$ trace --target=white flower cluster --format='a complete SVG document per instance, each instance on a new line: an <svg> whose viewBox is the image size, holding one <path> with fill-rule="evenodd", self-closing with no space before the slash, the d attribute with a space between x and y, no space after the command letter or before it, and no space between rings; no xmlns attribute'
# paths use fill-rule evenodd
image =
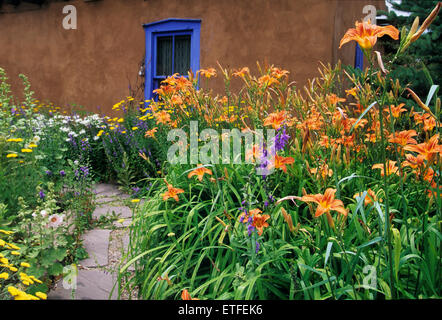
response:
<svg viewBox="0 0 442 320"><path fill-rule="evenodd" d="M102 126L104 122L102 118L97 114L89 115L91 116L82 117L75 115L68 116L64 115L55 115L51 117L47 117L42 114L36 114L33 119L30 120L30 125L34 130L34 134L43 138L48 135L51 129L56 129L65 134L64 138L66 142L71 140L69 139L87 135L87 128L92 128L90 127L98 128ZM21 123L17 121L17 126L21 126ZM25 119L21 119L18 121L26 121ZM84 137L85 141L87 141L88 137ZM50 137L53 133L52 131L49 135Z"/></svg>

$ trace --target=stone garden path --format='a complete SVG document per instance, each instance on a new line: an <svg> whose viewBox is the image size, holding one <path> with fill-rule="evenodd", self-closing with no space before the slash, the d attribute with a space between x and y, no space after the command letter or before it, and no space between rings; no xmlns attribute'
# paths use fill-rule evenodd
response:
<svg viewBox="0 0 442 320"><path fill-rule="evenodd" d="M72 289L68 281L61 279L55 284L55 288L48 293L48 299L102 300L116 300L118 296L118 286L116 283L118 274L118 267L121 263L122 257L128 251L129 237L129 227L132 221L132 209L124 204L128 202L129 195L125 194L114 185L108 184L95 184L94 188L96 195L96 207L93 213L93 220L108 221L108 223L99 224L101 227L87 231L83 236L83 245L89 255L87 259L80 261L77 267L78 273L76 279L76 290ZM129 297L127 292L123 292L120 299L128 299ZM137 295L132 293L131 298L134 299ZM134 271L130 267L128 271Z"/></svg>

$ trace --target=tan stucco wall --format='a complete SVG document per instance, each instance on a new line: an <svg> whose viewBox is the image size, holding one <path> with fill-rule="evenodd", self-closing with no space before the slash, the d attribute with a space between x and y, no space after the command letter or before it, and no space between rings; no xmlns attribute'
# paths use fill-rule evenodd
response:
<svg viewBox="0 0 442 320"><path fill-rule="evenodd" d="M382 1L334 0L132 0L103 0L95 2L74 1L52 2L38 10L27 11L22 7L0 15L0 66L6 69L16 92L21 89L17 76L21 72L29 77L37 96L51 101L58 105L77 104L85 106L88 110L97 111L97 105L104 111L109 111L114 104L129 94L129 82L133 88L143 80L138 77L138 71L145 52L145 37L142 24L169 18L202 18L201 33L201 67L216 67L218 60L223 67L236 68L247 66L256 71L256 61L265 62L291 71L290 79L297 81L298 85L303 85L307 79L316 76L319 62L334 62L341 58L344 63L354 64L354 43L338 51L339 41L347 28L354 26L354 20L363 18L362 9L365 4L379 5ZM78 30L65 30L62 26L62 8L69 3L77 7ZM221 79L215 79L213 85L216 91L223 87Z"/></svg>

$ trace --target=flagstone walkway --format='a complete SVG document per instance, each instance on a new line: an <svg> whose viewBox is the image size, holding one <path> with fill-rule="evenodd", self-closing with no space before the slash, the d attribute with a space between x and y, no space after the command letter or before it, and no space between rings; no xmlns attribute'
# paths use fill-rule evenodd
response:
<svg viewBox="0 0 442 320"><path fill-rule="evenodd" d="M132 222L132 209L127 205L129 196L118 189L117 186L109 184L96 184L94 188L96 195L96 206L93 216L94 220L104 220L103 217L109 221L98 228L87 231L82 238L84 247L88 253L90 257L79 262L77 270L78 274L69 281L70 277L65 277L57 282L53 290L49 292L48 299L102 300L114 300L118 299L118 288L117 279L119 266L122 267L123 258L128 249L129 239L129 229ZM136 299L136 293L132 292L131 294L123 291L119 299ZM129 272L134 271L130 267ZM75 289L71 283L76 285Z"/></svg>

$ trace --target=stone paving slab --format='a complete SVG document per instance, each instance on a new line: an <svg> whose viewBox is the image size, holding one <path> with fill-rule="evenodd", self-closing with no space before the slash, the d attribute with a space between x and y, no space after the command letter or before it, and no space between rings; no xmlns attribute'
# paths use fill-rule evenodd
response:
<svg viewBox="0 0 442 320"><path fill-rule="evenodd" d="M114 221L113 224L115 227L120 228L125 228L131 225L132 223L132 219L130 218L126 218L122 223L117 221Z"/></svg>
<svg viewBox="0 0 442 320"><path fill-rule="evenodd" d="M113 191L117 191L120 192L120 190L115 185L104 183L99 183L92 186L96 194L108 193Z"/></svg>
<svg viewBox="0 0 442 320"><path fill-rule="evenodd" d="M90 267L104 266L108 264L108 256L109 240L110 230L93 229L89 231L82 236L84 246L89 255L89 258L85 259L80 262L81 266Z"/></svg>
<svg viewBox="0 0 442 320"><path fill-rule="evenodd" d="M117 278L112 274L97 269L89 270L84 270L80 269L76 280L76 288L74 292L74 300L109 300L109 295ZM58 280L55 290L51 291L48 295L48 300L72 300L72 289L66 288L63 287L63 280ZM117 300L118 289L116 286L112 293L111 300Z"/></svg>

